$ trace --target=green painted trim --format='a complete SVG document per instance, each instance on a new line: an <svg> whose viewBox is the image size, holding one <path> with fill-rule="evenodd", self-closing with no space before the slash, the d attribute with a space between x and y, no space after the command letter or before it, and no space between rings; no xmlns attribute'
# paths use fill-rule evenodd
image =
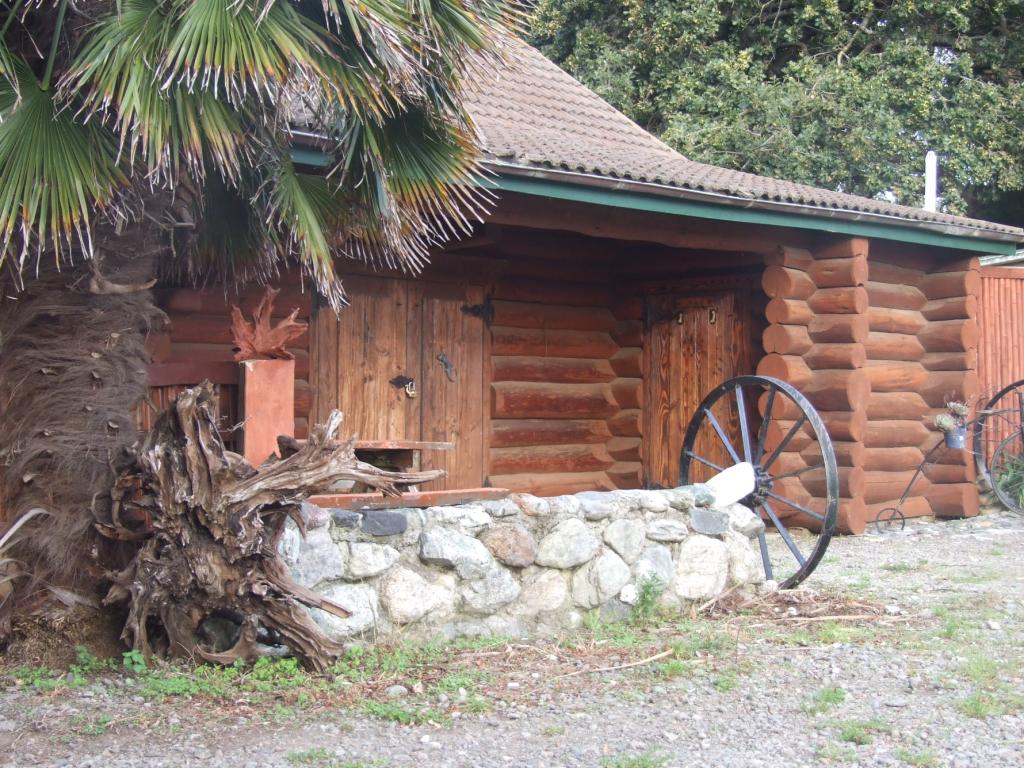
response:
<svg viewBox="0 0 1024 768"><path fill-rule="evenodd" d="M1017 248L1016 243L938 233L913 226L905 227L866 222L860 222L795 213L787 213L704 203L625 190L597 188L542 179L502 175L487 179L486 186L496 190L657 213L763 225L795 228L882 239L991 254L1013 254Z"/></svg>

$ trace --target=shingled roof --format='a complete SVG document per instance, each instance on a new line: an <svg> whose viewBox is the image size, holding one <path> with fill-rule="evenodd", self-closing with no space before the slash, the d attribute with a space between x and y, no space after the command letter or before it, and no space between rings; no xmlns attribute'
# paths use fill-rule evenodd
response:
<svg viewBox="0 0 1024 768"><path fill-rule="evenodd" d="M638 191L692 197L718 203L789 210L844 219L871 220L895 225L914 226L955 234L1002 240L1024 240L1024 230L1000 224L943 214L694 162L654 137L525 43L512 43L510 61L495 80L483 82L468 97L468 108L482 135L490 167L498 172L536 175L545 171L582 183L606 179L637 183Z"/></svg>

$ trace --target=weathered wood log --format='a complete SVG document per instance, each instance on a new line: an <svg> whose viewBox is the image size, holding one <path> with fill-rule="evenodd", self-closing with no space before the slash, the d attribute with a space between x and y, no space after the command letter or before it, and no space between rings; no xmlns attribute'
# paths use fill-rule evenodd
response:
<svg viewBox="0 0 1024 768"><path fill-rule="evenodd" d="M927 499L935 516L941 518L975 517L979 512L979 499L977 487L971 482L961 484L937 484L930 486Z"/></svg>
<svg viewBox="0 0 1024 768"><path fill-rule="evenodd" d="M627 347L621 349L611 358L610 363L612 368L617 376L631 378L641 378L643 375L643 360L642 349L639 347Z"/></svg>
<svg viewBox="0 0 1024 768"><path fill-rule="evenodd" d="M968 464L950 464L930 463L924 468L924 473L932 484L950 484L972 482L975 478L974 465L972 461Z"/></svg>
<svg viewBox="0 0 1024 768"><path fill-rule="evenodd" d="M907 420L917 420L925 418L930 408L918 392L877 392L873 391L867 400L867 417L875 422L888 419Z"/></svg>
<svg viewBox="0 0 1024 768"><path fill-rule="evenodd" d="M805 325L809 323L814 314L808 306L806 301L802 300L778 297L770 300L765 308L765 316L769 323L800 325Z"/></svg>
<svg viewBox="0 0 1024 768"><path fill-rule="evenodd" d="M855 287L843 287L819 289L806 300L809 308L817 314L857 314L865 312L869 305L868 291L862 286Z"/></svg>
<svg viewBox="0 0 1024 768"><path fill-rule="evenodd" d="M926 319L934 321L976 318L978 309L978 297L975 293L970 295L958 296L932 300L927 303L920 312Z"/></svg>
<svg viewBox="0 0 1024 768"><path fill-rule="evenodd" d="M766 353L775 353L785 355L801 355L805 353L814 345L806 327L801 325L782 325L774 324L767 327L762 334L762 344Z"/></svg>
<svg viewBox="0 0 1024 768"><path fill-rule="evenodd" d="M548 279L541 279L510 277L504 277L496 282L494 290L494 300L501 300L540 303L552 305L594 307L607 307L611 299L610 288L600 285L583 284L579 282L559 282Z"/></svg>
<svg viewBox="0 0 1024 768"><path fill-rule="evenodd" d="M902 285L916 285L922 278L925 272L913 266L884 261L871 257L869 264L869 281Z"/></svg>
<svg viewBox="0 0 1024 768"><path fill-rule="evenodd" d="M926 351L931 352L959 352L976 347L979 334L977 323L974 319L931 321L918 333L918 338Z"/></svg>
<svg viewBox="0 0 1024 768"><path fill-rule="evenodd" d="M645 306L645 300L639 296L620 296L615 298L610 307L612 313L616 320L634 320L638 321L644 316Z"/></svg>
<svg viewBox="0 0 1024 768"><path fill-rule="evenodd" d="M785 246L780 247L764 256L764 263L768 266L776 265L793 268L806 271L814 262L814 257L812 253L806 249L796 248Z"/></svg>
<svg viewBox="0 0 1024 768"><path fill-rule="evenodd" d="M943 408L947 399L964 402L970 402L978 391L979 386L977 373L972 370L966 371L931 371L918 391L931 408Z"/></svg>
<svg viewBox="0 0 1024 768"><path fill-rule="evenodd" d="M847 498L862 497L865 490L865 471L859 467L842 466L838 468L839 488L839 495ZM811 496L822 498L826 497L826 482L823 470L807 473L801 477L803 485Z"/></svg>
<svg viewBox="0 0 1024 768"><path fill-rule="evenodd" d="M835 259L852 260L862 262L866 261L869 251L869 240L865 238L854 237L841 239L829 244L816 247L814 251L816 259L823 260Z"/></svg>
<svg viewBox="0 0 1024 768"><path fill-rule="evenodd" d="M875 393L884 392L912 392L918 390L929 377L929 373L920 363L903 361L883 361L869 360L863 369L869 377L871 391Z"/></svg>
<svg viewBox="0 0 1024 768"><path fill-rule="evenodd" d="M613 467L606 471L606 475L614 488L627 490L641 488L643 484L643 470L641 462L617 462Z"/></svg>
<svg viewBox="0 0 1024 768"><path fill-rule="evenodd" d="M901 333L892 333L872 331L864 343L864 348L868 358L877 361L920 361L925 354L925 350L918 338Z"/></svg>
<svg viewBox="0 0 1024 768"><path fill-rule="evenodd" d="M510 418L515 419L537 418L570 419L608 418L621 410L614 399L610 386L603 384L560 384L513 382L495 382L492 386L491 416L496 419Z"/></svg>
<svg viewBox="0 0 1024 768"><path fill-rule="evenodd" d="M866 505L863 499L858 497L853 499L841 499L838 505L837 516L837 529L840 533L849 534L860 534L864 532L869 518Z"/></svg>
<svg viewBox="0 0 1024 768"><path fill-rule="evenodd" d="M885 447L900 447L910 445L921 445L931 434L928 428L921 421L901 420L889 420L878 422L868 422L863 438L864 443L868 448Z"/></svg>
<svg viewBox="0 0 1024 768"><path fill-rule="evenodd" d="M493 325L526 328L541 328L586 331L598 331L609 332L614 328L616 321L610 310L596 307L581 307L499 300L491 303L494 312Z"/></svg>
<svg viewBox="0 0 1024 768"><path fill-rule="evenodd" d="M221 316L226 324L232 306L238 304L244 311L251 312L263 295L263 288L254 288L246 290L240 294L227 294L218 290L205 290L186 288L176 288L160 296L159 307L169 314L194 315L212 315ZM312 296L308 291L304 293L297 287L282 288L277 300L279 307L298 308L297 318L308 319L312 308ZM289 311L278 310L274 315L274 319L282 319L288 315Z"/></svg>
<svg viewBox="0 0 1024 768"><path fill-rule="evenodd" d="M293 408L295 417L308 417L311 412L312 404L312 391L308 381L300 379L294 379L294 393Z"/></svg>
<svg viewBox="0 0 1024 768"><path fill-rule="evenodd" d="M889 501L897 501L916 472L913 468L900 471L865 471L862 497L867 505ZM913 492L918 494L927 495L930 484L926 477L918 476L913 487Z"/></svg>
<svg viewBox="0 0 1024 768"><path fill-rule="evenodd" d="M528 473L579 473L605 471L616 462L601 443L578 445L536 446L492 449L490 453L490 475L514 475Z"/></svg>
<svg viewBox="0 0 1024 768"><path fill-rule="evenodd" d="M871 389L870 381L864 369L855 370L820 370L815 372L811 380L803 389L803 393L817 409L825 411L856 411L864 408Z"/></svg>
<svg viewBox="0 0 1024 768"><path fill-rule="evenodd" d="M491 485L507 489L514 492L527 492L543 496L552 496L575 493L590 490L614 490L616 486L606 472L576 473L535 473L512 475L494 475L489 478Z"/></svg>
<svg viewBox="0 0 1024 768"><path fill-rule="evenodd" d="M809 367L816 370L829 369L854 369L863 366L867 358L864 345L853 343L821 343L815 345L803 355L803 359Z"/></svg>
<svg viewBox="0 0 1024 768"><path fill-rule="evenodd" d="M867 281L869 273L868 261L865 257L817 258L807 269L808 273L819 288L831 288L863 285Z"/></svg>
<svg viewBox="0 0 1024 768"><path fill-rule="evenodd" d="M637 409L618 412L606 421L612 435L636 437L642 435L642 412Z"/></svg>
<svg viewBox="0 0 1024 768"><path fill-rule="evenodd" d="M917 493L916 488L912 490L911 494L901 506L899 511L906 518L926 517L932 515L931 507L926 497ZM893 508L899 498L878 503L867 505L866 512L868 521L873 521L884 510Z"/></svg>
<svg viewBox="0 0 1024 768"><path fill-rule="evenodd" d="M880 447L866 448L860 465L867 471L886 471L897 472L915 469L923 460L923 452L919 447L905 446L901 447Z"/></svg>
<svg viewBox="0 0 1024 768"><path fill-rule="evenodd" d="M616 374L608 360L602 359L545 357L529 356L492 356L492 381L514 381L564 383L598 383L609 382L616 378Z"/></svg>
<svg viewBox="0 0 1024 768"><path fill-rule="evenodd" d="M838 465L846 467L862 466L863 458L866 454L866 448L860 443L833 439L833 447ZM815 443L804 449L800 455L802 460L808 465L816 465L822 463L820 450Z"/></svg>
<svg viewBox="0 0 1024 768"><path fill-rule="evenodd" d="M856 442L862 441L868 422L864 409L853 412L824 412L820 414L832 439Z"/></svg>
<svg viewBox="0 0 1024 768"><path fill-rule="evenodd" d="M638 462L642 460L642 442L640 438L632 437L615 437L608 441L607 446L608 452L615 461Z"/></svg>
<svg viewBox="0 0 1024 768"><path fill-rule="evenodd" d="M978 365L979 349L976 347L962 352L941 352L925 354L921 359L922 366L931 371L964 371L977 369Z"/></svg>
<svg viewBox="0 0 1024 768"><path fill-rule="evenodd" d="M587 443L605 443L611 438L612 434L605 420L518 419L516 420L496 420L492 422L491 433L491 447L496 448L523 446L563 445Z"/></svg>
<svg viewBox="0 0 1024 768"><path fill-rule="evenodd" d="M813 373L802 357L794 355L783 355L772 353L762 357L757 366L758 375L774 377L790 383L798 389L803 389L810 380Z"/></svg>
<svg viewBox="0 0 1024 768"><path fill-rule="evenodd" d="M612 394L615 401L622 410L641 409L643 404L643 383L642 379L636 378L622 378L614 380L611 384Z"/></svg>
<svg viewBox="0 0 1024 768"><path fill-rule="evenodd" d="M866 314L817 314L807 326L807 332L811 340L815 343L860 343L866 340L869 329L869 322Z"/></svg>
<svg viewBox="0 0 1024 768"><path fill-rule="evenodd" d="M922 291L914 285L895 284L869 280L866 286L871 306L882 308L888 308L912 311L921 310L926 304L928 300Z"/></svg>
<svg viewBox="0 0 1024 768"><path fill-rule="evenodd" d="M871 332L879 332L916 335L927 322L919 310L907 310L873 306L869 306L867 310Z"/></svg>
<svg viewBox="0 0 1024 768"><path fill-rule="evenodd" d="M613 340L621 347L641 347L643 343L643 323L638 319L619 320L611 333Z"/></svg>
<svg viewBox="0 0 1024 768"><path fill-rule="evenodd" d="M552 330L517 328L494 326L492 330L492 354L496 356L533 356L608 359L618 350L619 346L608 333L595 331Z"/></svg>
<svg viewBox="0 0 1024 768"><path fill-rule="evenodd" d="M980 274L976 269L956 272L939 272L925 275L920 284L920 288L926 297L931 300L972 295L976 295L980 288Z"/></svg>
<svg viewBox="0 0 1024 768"><path fill-rule="evenodd" d="M128 614L122 638L148 659L157 652L227 664L239 659L251 660L260 653L257 641L265 632L287 647L309 668L322 673L341 654L344 646L325 636L305 608L314 607L345 617L347 609L294 582L278 552L279 539L289 516L303 528L298 506L305 498L342 480L355 480L397 495L397 484L421 483L443 476L444 472L389 473L356 460L353 441L337 442L336 435L343 417L335 410L324 426L316 428L304 446L288 458L253 469L240 456L225 451L214 418L215 400L209 388L199 387L183 391L171 408L163 413L135 451L133 465L119 477L112 495L111 525L96 525L102 534L123 540L130 538L142 542L126 568L108 575L112 584L104 600L106 604L128 603ZM212 617L236 617L238 639L232 647L205 646L201 639L203 622Z"/></svg>
<svg viewBox="0 0 1024 768"><path fill-rule="evenodd" d="M787 267L774 265L766 268L762 276L762 287L766 295L772 298L806 299L812 295L817 288L813 281L805 272Z"/></svg>

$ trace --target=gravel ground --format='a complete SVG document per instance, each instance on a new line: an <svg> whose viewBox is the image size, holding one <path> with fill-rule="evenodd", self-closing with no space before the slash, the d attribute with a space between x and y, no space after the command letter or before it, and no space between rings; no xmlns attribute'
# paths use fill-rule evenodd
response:
<svg viewBox="0 0 1024 768"><path fill-rule="evenodd" d="M794 607L766 614L728 612L699 625L723 641L680 669L658 661L627 669L574 675L565 671L639 661L687 638L679 629L662 625L646 632L639 647L633 633L596 633L568 668L561 661L567 645L507 645L476 653L476 663L490 669L481 688L488 711L473 714L451 710L442 724L403 725L366 714L361 705L274 708L272 693L257 708L238 701L174 697L154 701L133 693L123 676L108 676L82 687L43 693L12 684L0 696L0 766L184 767L189 766L363 768L533 766L604 766L608 768L653 768L657 766L815 766L819 765L1024 767L1024 647L1019 639L1024 628L1024 518L1001 513L965 521L908 523L906 531L837 539L811 580ZM847 604L843 619L808 618L807 605ZM404 698L383 701L406 708L437 693L417 695L415 687Z"/></svg>

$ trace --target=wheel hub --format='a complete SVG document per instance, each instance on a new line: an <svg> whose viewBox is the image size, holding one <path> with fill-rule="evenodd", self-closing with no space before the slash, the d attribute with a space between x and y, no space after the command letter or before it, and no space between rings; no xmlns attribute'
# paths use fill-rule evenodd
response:
<svg viewBox="0 0 1024 768"><path fill-rule="evenodd" d="M759 507L768 497L768 492L772 490L773 486L773 477L760 465L754 466L755 478L755 487L753 492L747 498L747 506L754 508Z"/></svg>

